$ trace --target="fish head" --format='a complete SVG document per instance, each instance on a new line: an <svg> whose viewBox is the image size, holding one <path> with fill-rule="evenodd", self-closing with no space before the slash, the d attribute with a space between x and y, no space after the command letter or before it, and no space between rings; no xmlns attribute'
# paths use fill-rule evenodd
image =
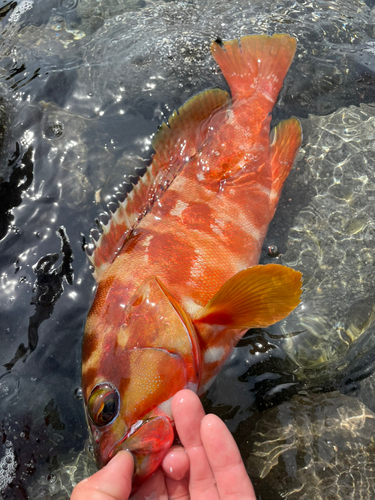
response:
<svg viewBox="0 0 375 500"><path fill-rule="evenodd" d="M96 460L99 467L103 467L119 450L129 450L133 455L135 462L135 474L132 486L137 487L157 469L174 439L174 426L170 403L173 395L183 388L197 390L200 374L200 353L194 326L187 314L156 277L151 276L140 285L125 307L114 302L119 293L119 287L115 287L116 293L108 293L102 303L94 303L88 317L83 344L82 383L87 419ZM99 299L104 295L97 293Z"/></svg>
<svg viewBox="0 0 375 500"><path fill-rule="evenodd" d="M95 386L90 395L87 408L87 414L94 454L98 467L103 467L121 450L126 450L131 452L134 458L135 472L133 479L133 490L137 489L158 467L174 440L174 433L173 420L168 410L168 403L164 405L167 410L166 414L159 408L136 420L129 428L121 414L120 395L115 387L107 383L102 383Z"/></svg>

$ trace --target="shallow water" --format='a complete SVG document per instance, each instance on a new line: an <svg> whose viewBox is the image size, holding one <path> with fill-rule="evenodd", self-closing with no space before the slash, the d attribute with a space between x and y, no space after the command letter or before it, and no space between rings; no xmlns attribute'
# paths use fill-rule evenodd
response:
<svg viewBox="0 0 375 500"><path fill-rule="evenodd" d="M0 257L1 329L0 410L3 438L0 450L0 488L3 499L67 499L74 483L96 468L84 450L87 432L79 391L80 377L80 346L85 318L93 296L94 282L82 247L97 216L106 209L121 183L142 171L136 156L151 157L150 138L172 111L201 90L226 84L209 55L209 42L254 33L288 32L298 39L298 50L273 115L274 123L293 114L302 120L304 143L294 169L289 178L264 245L262 262L281 261L304 272L306 289L304 304L287 320L266 331L253 331L243 340L205 398L206 407L223 417L238 440L261 498L299 498L292 471L302 466L285 453L284 481L277 482L278 473L261 478L253 461L253 430L280 404L293 406L297 393L308 394L308 402L323 413L327 401L309 396L321 391L340 391L354 402L350 411L363 411L357 400L374 412L372 378L375 358L373 336L374 307L373 274L373 224L375 100L375 6L358 0L330 1L169 1L26 0L19 2L0 2L1 39L0 76L0 180ZM369 465L368 483L360 495L370 499L374 485ZM330 498L345 498L336 480L337 489L329 491ZM271 257L266 250L275 244L281 256ZM318 493L327 498L324 482L317 482ZM330 457L311 454L320 463ZM269 479L276 491L266 493ZM299 484L310 480L299 474ZM333 401L343 401L333 393Z"/></svg>

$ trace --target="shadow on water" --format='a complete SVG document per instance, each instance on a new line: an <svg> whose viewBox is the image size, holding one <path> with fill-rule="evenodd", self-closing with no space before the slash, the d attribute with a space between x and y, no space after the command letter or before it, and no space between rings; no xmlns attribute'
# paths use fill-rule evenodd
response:
<svg viewBox="0 0 375 500"><path fill-rule="evenodd" d="M297 53L273 114L272 125L294 114L301 120L304 132L302 149L287 182L263 246L261 262L281 262L304 271L305 301L289 320L269 329L249 331L203 400L207 410L221 415L235 436L261 499L348 498L344 470L350 470L354 479L350 484L357 497L372 499L374 486L369 474L373 448L366 436L372 433L374 350L373 242L375 235L372 208L375 190L373 142L375 134L375 17L373 0L311 1L255 0L251 2L107 0L23 0L19 2L0 2L0 149L0 292L1 296L0 359L0 499L68 499L73 485L96 469L87 451L87 432L80 393L80 347L85 319L93 297L94 284L82 246L96 218L107 217L108 204L124 196L124 180L128 187L151 157L151 137L163 120L190 97L208 88L226 86L208 51L211 40L224 40L252 33L288 32L298 39ZM334 445L342 462L335 471L332 466ZM322 418L330 419L331 425L322 427Z"/></svg>
<svg viewBox="0 0 375 500"><path fill-rule="evenodd" d="M31 298L31 304L35 306L35 313L29 318L28 335L28 344L26 347L22 342L18 347L14 357L3 366L10 371L21 358L25 362L28 355L34 351L38 343L38 329L43 322L50 318L53 312L55 304L60 297L64 290L63 281L66 281L69 285L73 285L73 266L72 268L73 256L69 240L64 227L58 229L57 234L61 239L61 249L60 253L49 254L41 258L35 265L33 270L37 277L34 285L33 294ZM62 256L62 261L58 267L54 267L61 254Z"/></svg>
<svg viewBox="0 0 375 500"><path fill-rule="evenodd" d="M16 142L16 149L13 155L8 162L8 169L11 173L8 181L3 181L0 185L0 240L6 236L9 226L14 218L11 212L11 209L18 206L22 203L22 195L30 186L33 180L33 172L32 149L31 145L21 158L20 145Z"/></svg>

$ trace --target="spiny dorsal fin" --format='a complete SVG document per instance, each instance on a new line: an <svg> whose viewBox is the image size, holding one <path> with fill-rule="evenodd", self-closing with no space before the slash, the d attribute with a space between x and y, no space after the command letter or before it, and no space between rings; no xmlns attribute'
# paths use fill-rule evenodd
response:
<svg viewBox="0 0 375 500"><path fill-rule="evenodd" d="M239 272L227 281L202 310L199 311L194 320L196 322L220 325L243 329L247 328L266 327L286 317L300 302L301 288L301 273L290 268L276 264L258 265Z"/></svg>
<svg viewBox="0 0 375 500"><path fill-rule="evenodd" d="M221 125L225 119L225 112L229 104L230 99L228 93L219 89L211 89L192 98L170 116L167 124L163 123L154 137L152 144L155 150L152 162L143 176L139 178L137 183L125 199L116 210L107 224L101 224L102 232L98 241L92 240L91 247L92 253L87 256L94 268L94 278L99 282L105 270L109 267L121 250L125 242L133 230L150 209L155 200L159 198L187 161L197 153L209 135Z"/></svg>

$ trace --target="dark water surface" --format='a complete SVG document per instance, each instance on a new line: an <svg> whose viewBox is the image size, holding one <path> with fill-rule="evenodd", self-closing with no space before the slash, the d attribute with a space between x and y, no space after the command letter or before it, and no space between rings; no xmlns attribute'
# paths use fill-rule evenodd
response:
<svg viewBox="0 0 375 500"><path fill-rule="evenodd" d="M80 395L80 348L85 320L95 287L83 248L96 219L115 198L119 185L142 172L142 162L136 157L151 158L150 137L175 108L203 89L226 85L209 54L210 41L257 33L287 32L298 39L297 53L274 112L274 123L295 114L302 122L304 142L264 244L262 263L280 261L304 272L305 301L287 320L265 331L251 331L240 345L204 399L207 409L221 416L235 435L260 499L374 499L375 481L374 423L375 317L374 263L375 213L375 12L372 0L227 1L57 0L0 1L1 42L0 71L0 317L0 420L2 436L0 447L0 499L67 499L75 482L96 469L84 445L88 437ZM267 252L273 244L278 251Z"/></svg>

